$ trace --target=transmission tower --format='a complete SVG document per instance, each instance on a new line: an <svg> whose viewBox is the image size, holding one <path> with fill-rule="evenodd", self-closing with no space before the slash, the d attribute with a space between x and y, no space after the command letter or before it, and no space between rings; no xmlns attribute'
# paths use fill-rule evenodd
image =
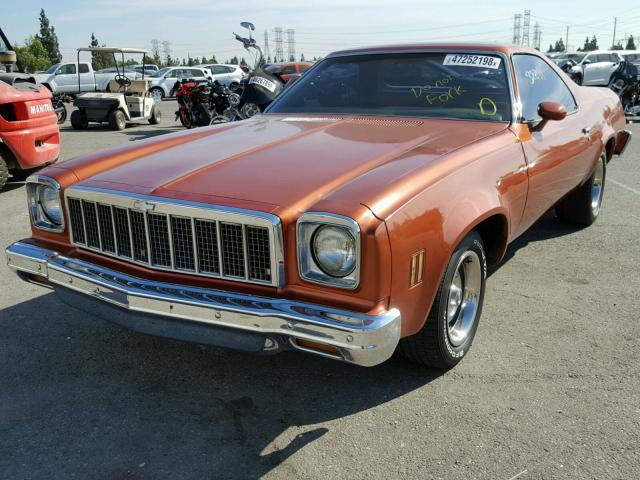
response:
<svg viewBox="0 0 640 480"><path fill-rule="evenodd" d="M171 59L171 42L164 40L166 41L162 41L162 49L164 57L165 63L169 66L169 62Z"/></svg>
<svg viewBox="0 0 640 480"><path fill-rule="evenodd" d="M283 61L284 57L283 48L283 36L282 38L283 28L279 27L274 28L275 44L275 48L274 61Z"/></svg>
<svg viewBox="0 0 640 480"><path fill-rule="evenodd" d="M515 46L516 45L520 44L521 38L521 28L522 14L514 14L513 38L512 42Z"/></svg>
<svg viewBox="0 0 640 480"><path fill-rule="evenodd" d="M538 22L536 22L534 26L533 37L533 48L540 50L541 38L541 28Z"/></svg>
<svg viewBox="0 0 640 480"><path fill-rule="evenodd" d="M530 40L529 36L530 30L530 10L525 10L524 13L523 31L522 36L522 45L530 46Z"/></svg>
<svg viewBox="0 0 640 480"><path fill-rule="evenodd" d="M295 34L295 30L293 29L287 29L286 32L287 36L288 58L289 61L294 61L296 60L295 47L295 40L294 36Z"/></svg>
<svg viewBox="0 0 640 480"><path fill-rule="evenodd" d="M266 29L264 32L264 53L265 61L267 60L265 59L270 59L269 39L268 31Z"/></svg>

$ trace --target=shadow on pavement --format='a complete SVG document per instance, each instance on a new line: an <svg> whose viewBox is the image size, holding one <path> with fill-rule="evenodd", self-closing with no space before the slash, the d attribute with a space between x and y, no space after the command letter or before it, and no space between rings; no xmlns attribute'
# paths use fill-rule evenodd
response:
<svg viewBox="0 0 640 480"><path fill-rule="evenodd" d="M276 356L254 356L140 335L69 309L50 292L40 297L0 311L0 377L4 386L0 390L0 469L7 478L217 478L259 478L326 434L332 426L316 426L320 423L335 420L382 405L426 385L439 376L438 372L421 369L394 358L379 367L366 369L290 351ZM351 440L365 444L370 440L362 437ZM292 472L293 465L283 467Z"/></svg>

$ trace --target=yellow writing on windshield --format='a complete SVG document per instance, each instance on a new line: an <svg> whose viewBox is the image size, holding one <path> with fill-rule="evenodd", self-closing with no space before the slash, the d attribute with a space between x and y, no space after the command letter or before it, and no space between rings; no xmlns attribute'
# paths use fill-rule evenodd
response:
<svg viewBox="0 0 640 480"><path fill-rule="evenodd" d="M495 103L491 98L483 97L478 104L480 111L481 115L487 116L491 116L496 115L497 111L497 107Z"/></svg>

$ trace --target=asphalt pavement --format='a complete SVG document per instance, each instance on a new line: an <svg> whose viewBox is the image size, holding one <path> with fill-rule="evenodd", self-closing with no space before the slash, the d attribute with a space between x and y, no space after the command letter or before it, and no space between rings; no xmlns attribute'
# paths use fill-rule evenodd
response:
<svg viewBox="0 0 640 480"><path fill-rule="evenodd" d="M602 212L594 226L584 229L566 228L549 213L510 247L505 263L490 274L481 323L472 350L456 368L445 373L422 369L397 358L369 370L292 351L275 356L255 356L136 334L68 308L47 290L21 282L0 260L0 479L295 479L372 479L415 478L524 480L537 479L632 479L640 477L640 315L638 305L640 286L640 126L630 125L635 137L625 155L609 163ZM131 127L120 133L97 127L78 133L67 124L62 127L63 158L182 129L173 116L175 101L164 101L161 125ZM24 183L11 183L0 194L0 247L30 235Z"/></svg>

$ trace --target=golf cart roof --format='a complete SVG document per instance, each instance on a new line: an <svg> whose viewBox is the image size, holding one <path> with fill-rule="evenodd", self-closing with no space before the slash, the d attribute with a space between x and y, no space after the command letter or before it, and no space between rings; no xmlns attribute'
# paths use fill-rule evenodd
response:
<svg viewBox="0 0 640 480"><path fill-rule="evenodd" d="M78 52L86 51L91 52L121 53L125 54L129 53L134 54L148 54L149 52L143 49L129 48L107 47L82 47L77 49Z"/></svg>

